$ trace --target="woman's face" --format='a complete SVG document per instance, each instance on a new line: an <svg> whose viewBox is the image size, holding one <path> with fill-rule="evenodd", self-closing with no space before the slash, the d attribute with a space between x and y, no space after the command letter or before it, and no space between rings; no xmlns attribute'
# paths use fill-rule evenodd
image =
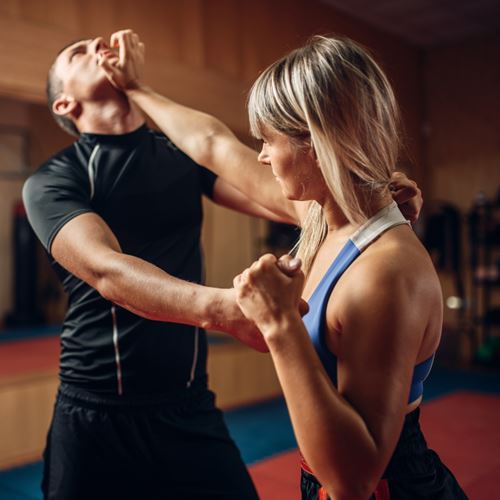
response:
<svg viewBox="0 0 500 500"><path fill-rule="evenodd" d="M262 131L262 149L258 157L259 162L270 167L285 196L292 200L318 200L325 186L323 178L315 157L312 147L298 145L286 135L268 127L264 127Z"/></svg>

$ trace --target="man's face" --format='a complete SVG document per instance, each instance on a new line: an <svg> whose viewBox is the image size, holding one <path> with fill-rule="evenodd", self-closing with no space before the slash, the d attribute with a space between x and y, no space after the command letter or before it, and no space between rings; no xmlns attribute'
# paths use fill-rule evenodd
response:
<svg viewBox="0 0 500 500"><path fill-rule="evenodd" d="M55 64L55 73L57 77L61 79L63 85L62 92L67 95L78 101L95 98L100 91L110 88L111 85L107 79L105 74L98 64L98 59L99 53L111 53L116 57L118 57L116 53L110 49L101 37L79 41L71 45L62 51L57 58Z"/></svg>

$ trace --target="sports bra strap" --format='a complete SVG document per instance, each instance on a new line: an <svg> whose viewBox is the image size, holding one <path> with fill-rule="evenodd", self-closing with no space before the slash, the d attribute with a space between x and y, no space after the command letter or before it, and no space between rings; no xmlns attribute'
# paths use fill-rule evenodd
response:
<svg viewBox="0 0 500 500"><path fill-rule="evenodd" d="M361 226L350 238L350 239L358 249L361 252L371 243L383 233L392 227L403 224L410 224L408 220L406 220L400 211L395 201L391 203L378 212Z"/></svg>

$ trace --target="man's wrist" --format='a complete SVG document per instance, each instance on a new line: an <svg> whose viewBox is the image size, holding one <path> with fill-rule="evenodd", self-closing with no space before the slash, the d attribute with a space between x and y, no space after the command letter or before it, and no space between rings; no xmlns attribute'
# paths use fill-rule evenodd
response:
<svg viewBox="0 0 500 500"><path fill-rule="evenodd" d="M227 331L228 316L230 315L229 299L228 290L210 287L204 287L204 292L200 298L201 323L201 327L208 330Z"/></svg>

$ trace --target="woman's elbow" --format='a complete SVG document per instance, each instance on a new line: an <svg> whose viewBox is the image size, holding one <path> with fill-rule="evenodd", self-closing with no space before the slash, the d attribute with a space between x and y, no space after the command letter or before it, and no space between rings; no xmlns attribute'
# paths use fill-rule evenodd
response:
<svg viewBox="0 0 500 500"><path fill-rule="evenodd" d="M320 476L318 478L332 499L333 498L340 500L368 500L373 494L376 488L380 478L368 473L364 472L357 466L349 473L345 472L341 477L338 476L329 478L327 477L322 481Z"/></svg>

